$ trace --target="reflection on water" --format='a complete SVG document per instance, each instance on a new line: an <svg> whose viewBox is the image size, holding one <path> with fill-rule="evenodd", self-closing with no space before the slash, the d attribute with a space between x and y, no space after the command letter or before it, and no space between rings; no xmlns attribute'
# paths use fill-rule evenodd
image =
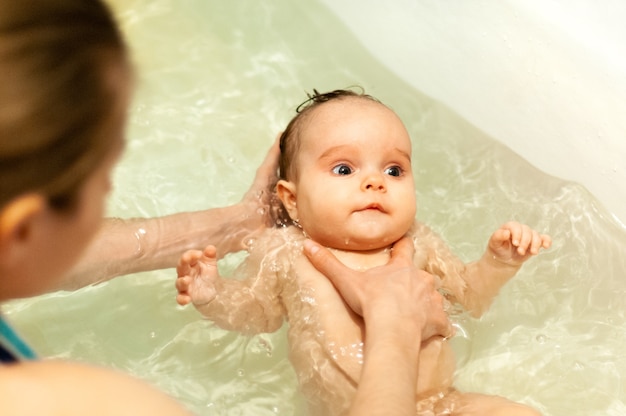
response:
<svg viewBox="0 0 626 416"><path fill-rule="evenodd" d="M419 202L418 217L439 231L461 257L469 261L480 256L491 232L509 218L523 221L554 236L553 248L529 262L504 289L489 312L479 321L459 316L460 333L453 341L459 357L458 388L501 395L536 406L547 415L626 415L626 356L620 352L626 344L626 283L624 279L626 235L582 187L544 175L433 100L407 86L371 57L323 7L313 2L204 1L117 0L113 3L131 44L138 72L138 86L129 127L129 146L116 175L116 187L109 204L109 214L123 217L159 215L233 203L243 194L274 135L284 127L306 91L340 88L357 84L395 109L405 122L414 140L414 162ZM41 354L115 366L155 383L204 415L303 415L303 407L286 354L284 331L248 338L217 329L190 310L175 306L174 270L133 275L73 293L58 293L7 305L4 311ZM223 266L226 271L242 257L238 254Z"/></svg>

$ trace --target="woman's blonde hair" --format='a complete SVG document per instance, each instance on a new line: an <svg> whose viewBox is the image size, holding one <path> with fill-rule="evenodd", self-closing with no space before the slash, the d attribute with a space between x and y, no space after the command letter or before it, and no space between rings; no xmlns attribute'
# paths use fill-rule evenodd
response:
<svg viewBox="0 0 626 416"><path fill-rule="evenodd" d="M114 139L97 133L105 121L115 109L119 93L106 79L110 66L118 62L126 66L127 56L125 43L110 11L100 0L0 0L0 207L23 193L40 192L47 196L51 206L57 209L71 208L83 182L97 167L115 144Z"/></svg>

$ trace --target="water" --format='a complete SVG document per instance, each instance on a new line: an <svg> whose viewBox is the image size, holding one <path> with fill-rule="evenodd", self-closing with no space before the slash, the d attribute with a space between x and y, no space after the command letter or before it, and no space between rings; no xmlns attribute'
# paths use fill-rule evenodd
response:
<svg viewBox="0 0 626 416"><path fill-rule="evenodd" d="M517 219L553 235L553 248L527 263L517 277L506 286L482 320L458 317L459 335L452 341L459 360L457 387L467 390L501 395L536 406L546 415L626 415L626 355L626 291L624 250L626 233L582 186L546 176L435 101L407 86L365 51L325 8L315 2L286 1L115 0L114 5L130 42L137 69L137 88L130 121L128 149L115 174L115 189L109 201L109 215L124 217L152 216L234 203L243 195L274 136L284 127L307 91L340 88L358 84L396 110L406 124L414 140L414 166L418 196L418 217L438 231L464 260L471 261L481 255L489 236L504 220ZM286 358L285 331L249 338L217 329L189 308L176 307L173 269L120 278L105 284L71 293L61 292L5 305L3 310L40 354L114 366L153 382L202 415L288 415L305 413L293 371ZM234 255L223 267L226 272L242 257Z"/></svg>

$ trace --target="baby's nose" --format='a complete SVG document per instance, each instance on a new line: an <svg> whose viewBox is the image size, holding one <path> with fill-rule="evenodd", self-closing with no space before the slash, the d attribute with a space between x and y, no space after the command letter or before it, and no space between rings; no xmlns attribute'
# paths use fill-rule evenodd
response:
<svg viewBox="0 0 626 416"><path fill-rule="evenodd" d="M385 186L384 179L381 174L377 173L369 173L365 178L362 184L362 189L364 190L385 191Z"/></svg>

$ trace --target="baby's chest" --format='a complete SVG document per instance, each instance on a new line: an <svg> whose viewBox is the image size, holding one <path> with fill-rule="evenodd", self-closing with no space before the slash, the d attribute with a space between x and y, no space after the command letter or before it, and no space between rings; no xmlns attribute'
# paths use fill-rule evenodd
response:
<svg viewBox="0 0 626 416"><path fill-rule="evenodd" d="M324 368L325 378L331 377L347 378L352 380L349 384L357 381L362 368L363 346L363 323L361 317L353 313L345 303L330 281L313 269L301 267L295 277L298 283L296 292L285 305L288 311L289 323L290 357L298 373L313 368Z"/></svg>
<svg viewBox="0 0 626 416"><path fill-rule="evenodd" d="M294 270L298 293L294 300L300 306L291 308L298 316L290 316L290 326L298 326L299 322L305 324L302 329L313 333L319 343L329 349L339 348L344 350L356 345L359 349L363 336L363 323L362 318L354 313L347 305L330 280L320 273L308 262L308 261L296 262Z"/></svg>

